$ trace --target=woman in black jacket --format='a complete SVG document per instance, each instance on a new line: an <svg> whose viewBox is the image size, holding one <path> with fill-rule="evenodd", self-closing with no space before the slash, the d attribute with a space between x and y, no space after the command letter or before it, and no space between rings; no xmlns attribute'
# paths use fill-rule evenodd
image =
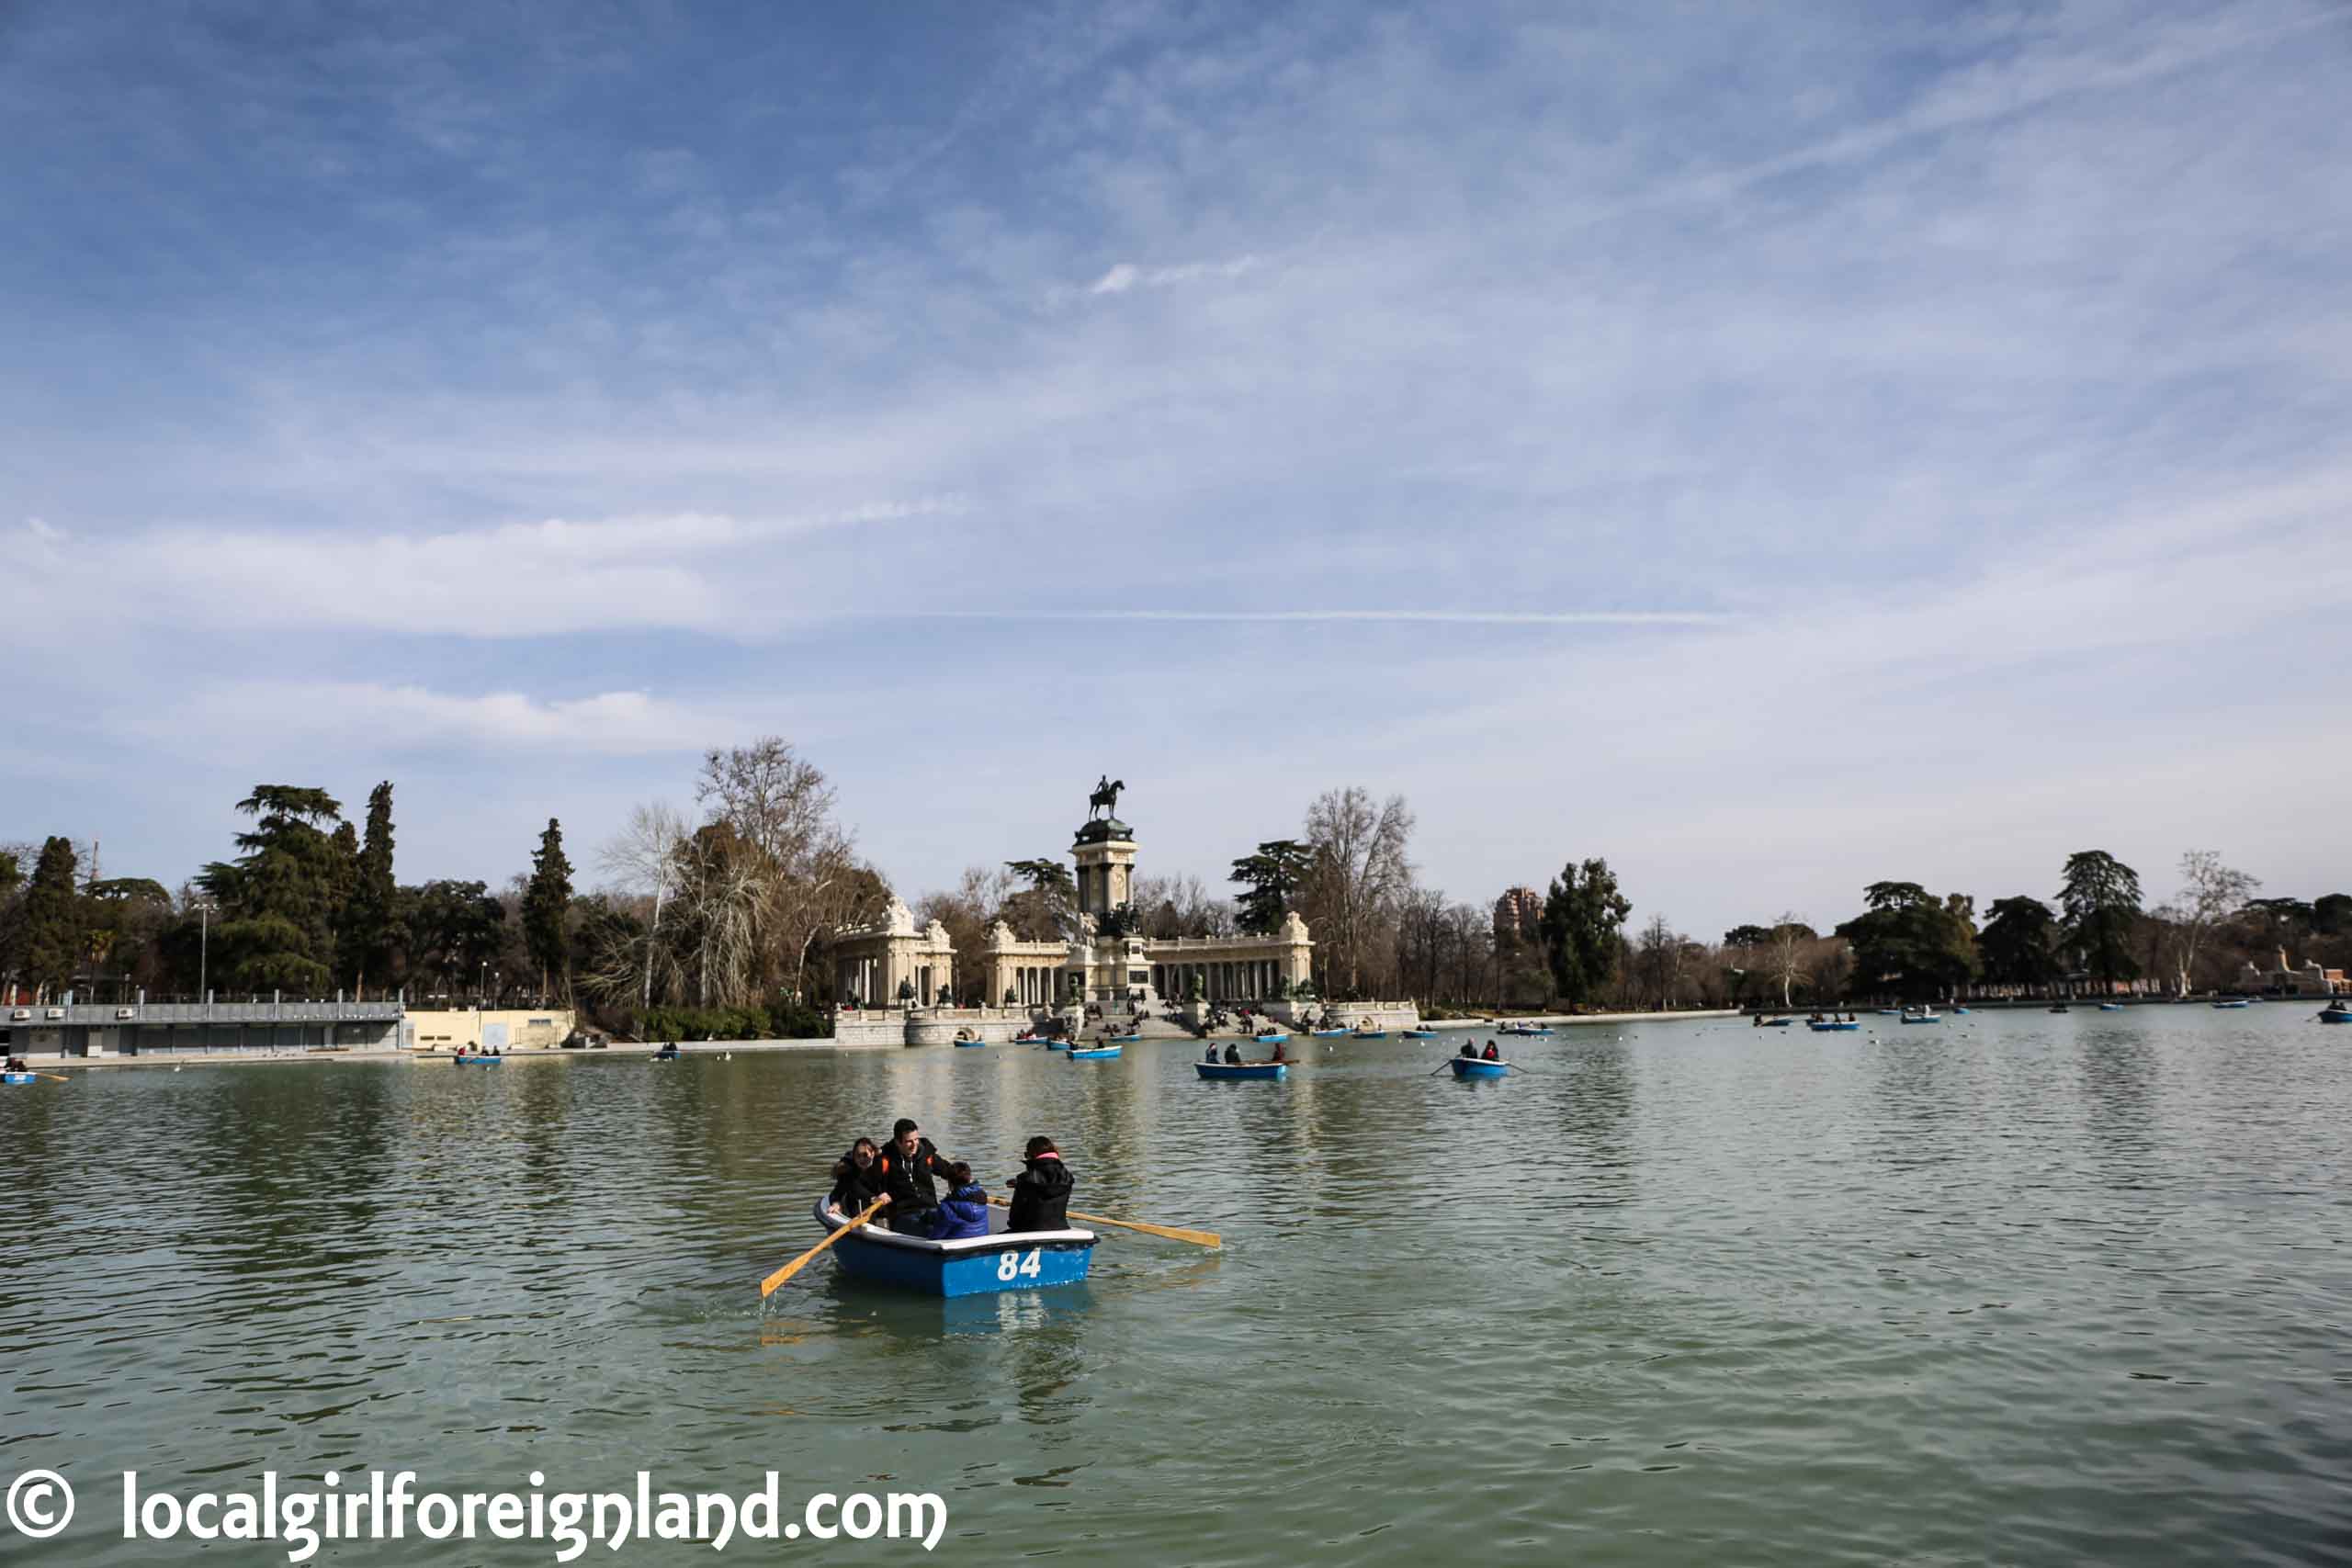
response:
<svg viewBox="0 0 2352 1568"><path fill-rule="evenodd" d="M834 1184L827 1203L849 1218L855 1216L884 1194L885 1187L879 1162L877 1146L871 1138L860 1137L833 1168Z"/></svg>
<svg viewBox="0 0 2352 1568"><path fill-rule="evenodd" d="M1007 1232L1050 1231L1068 1229L1067 1204L1074 1182L1050 1137L1037 1136L1029 1140L1024 1152L1024 1170L1011 1180Z"/></svg>

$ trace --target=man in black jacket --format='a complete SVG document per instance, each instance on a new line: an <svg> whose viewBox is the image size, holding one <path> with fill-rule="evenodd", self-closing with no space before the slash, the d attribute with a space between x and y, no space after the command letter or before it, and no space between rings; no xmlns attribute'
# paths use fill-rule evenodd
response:
<svg viewBox="0 0 2352 1568"><path fill-rule="evenodd" d="M1057 1231L1068 1228L1067 1205L1074 1182L1051 1139L1038 1135L1030 1139L1024 1154L1024 1170L1012 1179L1007 1232Z"/></svg>
<svg viewBox="0 0 2352 1568"><path fill-rule="evenodd" d="M939 1206L933 1179L946 1178L951 1162L941 1156L930 1140L921 1135L917 1122L902 1117L894 1125L893 1138L877 1163L884 1190L893 1201L885 1213L891 1230L903 1234L927 1235L933 1212Z"/></svg>

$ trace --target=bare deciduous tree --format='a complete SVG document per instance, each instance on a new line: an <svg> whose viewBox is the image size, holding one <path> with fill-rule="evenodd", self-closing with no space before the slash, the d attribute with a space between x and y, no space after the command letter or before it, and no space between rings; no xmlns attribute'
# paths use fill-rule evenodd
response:
<svg viewBox="0 0 2352 1568"><path fill-rule="evenodd" d="M1376 807L1367 790L1351 786L1319 795L1306 814L1305 839L1316 850L1316 863L1301 899L1316 936L1327 976L1342 996L1359 996L1367 972L1384 967L1394 941L1394 917L1412 884L1413 868L1406 855L1415 818L1401 794Z"/></svg>
<svg viewBox="0 0 2352 1568"><path fill-rule="evenodd" d="M2262 885L2257 878L2222 864L2217 852L2192 850L2183 854L2179 866L2185 887L2165 913L2177 926L2177 986L2180 994L2188 994L2199 948L2213 929L2245 908Z"/></svg>

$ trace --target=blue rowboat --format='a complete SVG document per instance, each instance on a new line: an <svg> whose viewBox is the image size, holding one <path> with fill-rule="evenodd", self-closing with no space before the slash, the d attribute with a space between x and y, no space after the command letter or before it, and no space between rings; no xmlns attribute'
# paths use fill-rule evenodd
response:
<svg viewBox="0 0 2352 1568"><path fill-rule="evenodd" d="M1125 1034L1106 1037L1104 1043L1119 1044L1140 1042L1140 1035L1136 1032Z"/></svg>
<svg viewBox="0 0 2352 1568"><path fill-rule="evenodd" d="M1239 1064L1210 1063L1203 1061L1193 1064L1200 1077L1210 1080L1228 1079L1237 1080L1281 1080L1286 1076L1287 1063L1246 1063Z"/></svg>
<svg viewBox="0 0 2352 1568"><path fill-rule="evenodd" d="M1364 1040L1377 1040L1385 1038L1385 1031L1359 1031L1351 1032L1350 1037L1354 1039Z"/></svg>
<svg viewBox="0 0 2352 1568"><path fill-rule="evenodd" d="M1311 1031L1312 1037L1320 1038L1343 1037L1351 1032L1344 1028L1336 1029Z"/></svg>
<svg viewBox="0 0 2352 1568"><path fill-rule="evenodd" d="M1401 1038L1427 1040L1438 1038L1437 1032L1430 1030L1405 1030L1401 1033Z"/></svg>
<svg viewBox="0 0 2352 1568"><path fill-rule="evenodd" d="M1858 1032L1860 1028L1859 1021L1808 1021L1807 1027L1813 1032Z"/></svg>
<svg viewBox="0 0 2352 1568"><path fill-rule="evenodd" d="M1509 1063L1502 1061L1456 1056L1449 1060L1456 1078L1499 1077L1507 1076Z"/></svg>
<svg viewBox="0 0 2352 1568"><path fill-rule="evenodd" d="M1050 1038L1044 1042L1045 1048L1050 1051L1068 1051L1070 1047L1069 1042L1062 1039Z"/></svg>
<svg viewBox="0 0 2352 1568"><path fill-rule="evenodd" d="M2324 1023L2339 1024L2352 1023L2352 1010L2329 1009L2322 1011L2318 1016L2319 1021ZM11 1081L17 1081L16 1077L12 1077Z"/></svg>
<svg viewBox="0 0 2352 1568"><path fill-rule="evenodd" d="M1883 1009L1877 1010L1880 1016L1901 1016L1901 1009Z"/></svg>
<svg viewBox="0 0 2352 1568"><path fill-rule="evenodd" d="M2109 1002L2099 1004L2098 1010L2103 1011L2117 1011L2123 1010L2123 1004Z"/></svg>
<svg viewBox="0 0 2352 1568"><path fill-rule="evenodd" d="M1966 1007L1955 1007L1951 1010L1954 1015L1965 1015L1970 1013L1972 1010Z"/></svg>
<svg viewBox="0 0 2352 1568"><path fill-rule="evenodd" d="M1760 1027L1770 1028L1782 1028L1791 1027L1795 1021L1788 1018L1774 1018L1764 1021Z"/></svg>
<svg viewBox="0 0 2352 1568"><path fill-rule="evenodd" d="M1068 1059L1072 1061L1114 1059L1122 1055L1124 1046L1117 1044L1110 1044L1102 1046L1083 1048L1072 1048L1066 1053Z"/></svg>
<svg viewBox="0 0 2352 1568"><path fill-rule="evenodd" d="M1254 1036L1254 1043L1272 1044L1286 1042L1289 1037L1286 1032L1261 1032Z"/></svg>
<svg viewBox="0 0 2352 1568"><path fill-rule="evenodd" d="M30 1072L0 1074L0 1084L10 1086L26 1086L35 1084L38 1076Z"/></svg>
<svg viewBox="0 0 2352 1568"><path fill-rule="evenodd" d="M503 1065L503 1057L499 1055L469 1055L453 1058L453 1064L460 1066L469 1065L483 1066L497 1066Z"/></svg>
<svg viewBox="0 0 2352 1568"><path fill-rule="evenodd" d="M971 1040L959 1040L953 1043L956 1048L972 1048L985 1046L989 1043L984 1039L975 1039Z"/></svg>
<svg viewBox="0 0 2352 1568"><path fill-rule="evenodd" d="M1932 1012L1923 1013L1905 1013L1900 1015L1900 1022L1905 1025L1939 1023L1944 1021L1940 1016Z"/></svg>
<svg viewBox="0 0 2352 1568"><path fill-rule="evenodd" d="M2216 1009L2244 1009L2251 1006L2250 999L2217 1000L2211 1005Z"/></svg>
<svg viewBox="0 0 2352 1568"><path fill-rule="evenodd" d="M991 1235L955 1241L935 1241L888 1232L877 1225L864 1225L831 1248L847 1273L935 1296L953 1297L1080 1283L1087 1277L1097 1236L1085 1230L1003 1233L1004 1211L990 1210ZM829 1233L841 1229L848 1220L820 1198L812 1210L819 1224Z"/></svg>

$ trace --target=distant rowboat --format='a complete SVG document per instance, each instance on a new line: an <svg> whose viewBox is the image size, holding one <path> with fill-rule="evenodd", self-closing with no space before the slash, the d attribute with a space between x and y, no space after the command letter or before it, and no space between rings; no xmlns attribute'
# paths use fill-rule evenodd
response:
<svg viewBox="0 0 2352 1568"><path fill-rule="evenodd" d="M1319 1030L1310 1032L1312 1037L1322 1038L1341 1037L1349 1034L1350 1031L1344 1028Z"/></svg>
<svg viewBox="0 0 2352 1568"><path fill-rule="evenodd" d="M498 1066L503 1065L503 1057L500 1055L466 1055L453 1058L453 1065L458 1066L470 1065L482 1066Z"/></svg>
<svg viewBox="0 0 2352 1568"><path fill-rule="evenodd" d="M1359 1031L1351 1032L1349 1037L1361 1040L1377 1040L1385 1038L1385 1031Z"/></svg>
<svg viewBox="0 0 2352 1568"><path fill-rule="evenodd" d="M1858 1032L1861 1027L1858 1021L1808 1021L1807 1027L1813 1032Z"/></svg>
<svg viewBox="0 0 2352 1568"><path fill-rule="evenodd" d="M972 1039L968 1040L957 1040L953 1043L956 1048L972 1048L985 1046L989 1043L984 1039Z"/></svg>
<svg viewBox="0 0 2352 1568"><path fill-rule="evenodd" d="M1193 1064L1200 1077L1208 1080L1278 1080L1285 1077L1288 1063L1250 1063L1230 1064L1202 1061Z"/></svg>
<svg viewBox="0 0 2352 1568"><path fill-rule="evenodd" d="M1286 1032L1260 1032L1254 1036L1254 1043L1270 1044L1286 1042L1289 1037Z"/></svg>
<svg viewBox="0 0 2352 1568"><path fill-rule="evenodd" d="M1401 1038L1425 1040L1438 1038L1437 1032L1430 1030L1406 1030L1401 1032Z"/></svg>
<svg viewBox="0 0 2352 1568"><path fill-rule="evenodd" d="M1094 1047L1073 1047L1066 1053L1068 1059L1072 1061L1114 1059L1122 1056L1124 1046L1117 1044L1107 1044Z"/></svg>

